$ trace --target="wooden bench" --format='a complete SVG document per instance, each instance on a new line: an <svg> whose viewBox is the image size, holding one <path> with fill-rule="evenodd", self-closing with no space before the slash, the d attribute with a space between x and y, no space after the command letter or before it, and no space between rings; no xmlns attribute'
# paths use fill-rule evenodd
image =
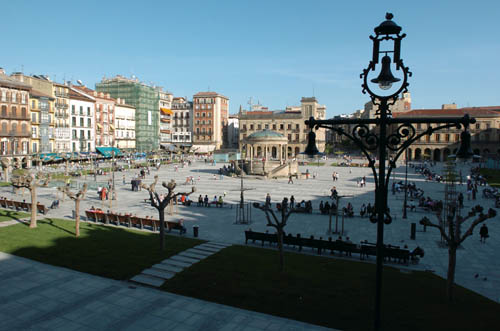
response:
<svg viewBox="0 0 500 331"><path fill-rule="evenodd" d="M22 209L27 211L31 211L31 203L21 202L21 207Z"/></svg>
<svg viewBox="0 0 500 331"><path fill-rule="evenodd" d="M127 215L117 215L118 223L118 225L124 225L128 227L132 227L130 217Z"/></svg>
<svg viewBox="0 0 500 331"><path fill-rule="evenodd" d="M6 199L0 199L0 206L4 208L8 208L7 207Z"/></svg>
<svg viewBox="0 0 500 331"><path fill-rule="evenodd" d="M139 227L137 228L143 229L143 227L142 218L141 218L134 216L128 216L128 217L130 220L130 225L134 227Z"/></svg>
<svg viewBox="0 0 500 331"><path fill-rule="evenodd" d="M107 213L105 214L106 224L110 224L111 223L117 225L117 226L120 225L118 219L118 215L117 215L113 213Z"/></svg>
<svg viewBox="0 0 500 331"><path fill-rule="evenodd" d="M45 206L41 204L37 204L37 212L41 213L45 215L48 213L48 208Z"/></svg>
<svg viewBox="0 0 500 331"><path fill-rule="evenodd" d="M101 212L95 212L96 220L96 222L106 223L106 217L105 213Z"/></svg>
<svg viewBox="0 0 500 331"><path fill-rule="evenodd" d="M187 232L185 227L183 226L178 222L173 222L167 221L166 224L167 232L171 232L173 230L179 230L180 234L184 234ZM158 222L159 224L159 221Z"/></svg>
<svg viewBox="0 0 500 331"><path fill-rule="evenodd" d="M4 200L6 201L6 205L7 207L12 209L15 208L14 203L12 200Z"/></svg>
<svg viewBox="0 0 500 331"><path fill-rule="evenodd" d="M13 201L14 206L16 210L21 210L21 202L15 201Z"/></svg>
<svg viewBox="0 0 500 331"><path fill-rule="evenodd" d="M97 222L96 214L95 211L90 210L86 210L85 212L87 220L95 222Z"/></svg>

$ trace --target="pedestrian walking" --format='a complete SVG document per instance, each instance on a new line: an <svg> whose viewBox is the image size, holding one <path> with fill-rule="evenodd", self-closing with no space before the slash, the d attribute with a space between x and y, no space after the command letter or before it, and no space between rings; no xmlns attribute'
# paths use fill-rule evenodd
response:
<svg viewBox="0 0 500 331"><path fill-rule="evenodd" d="M266 204L265 202L266 207L271 207L271 197L269 193L267 193L266 198Z"/></svg>
<svg viewBox="0 0 500 331"><path fill-rule="evenodd" d="M292 175L289 175L288 185L289 184L291 183L292 185L293 183Z"/></svg>
<svg viewBox="0 0 500 331"><path fill-rule="evenodd" d="M486 239L487 238L489 237L488 230L488 226L487 228L486 224L483 224L481 228L480 229L480 242L485 243Z"/></svg>

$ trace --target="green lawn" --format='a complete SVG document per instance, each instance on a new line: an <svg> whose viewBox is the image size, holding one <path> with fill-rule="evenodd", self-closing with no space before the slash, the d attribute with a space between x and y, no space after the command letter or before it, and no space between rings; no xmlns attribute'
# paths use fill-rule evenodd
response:
<svg viewBox="0 0 500 331"><path fill-rule="evenodd" d="M493 187L500 187L500 170L494 169L486 169L482 168L481 170L480 168L480 173L486 178L489 185Z"/></svg>
<svg viewBox="0 0 500 331"><path fill-rule="evenodd" d="M0 187L4 187L11 186L11 183L9 182L0 182Z"/></svg>
<svg viewBox="0 0 500 331"><path fill-rule="evenodd" d="M26 224L21 224L0 228L0 251L24 257L45 263L64 267L92 274L121 280L128 279L139 273L143 270L179 252L199 244L203 241L167 235L165 252L160 252L158 234L154 233L109 227L88 223L80 223L80 238L74 237L75 223L71 221L56 219L44 219L38 221L37 229L30 229Z"/></svg>
<svg viewBox="0 0 500 331"><path fill-rule="evenodd" d="M16 219L20 219L25 218L30 216L30 214L25 213L7 209L0 209L0 222L13 220Z"/></svg>
<svg viewBox="0 0 500 331"><path fill-rule="evenodd" d="M299 320L323 326L345 330L371 330L373 321L375 270L375 264L330 259L321 257L290 253L285 256L285 273L278 272L278 256L276 251L252 247L232 246L196 264L182 272L164 284L163 289L172 292L242 308ZM383 277L382 312L383 330L497 330L500 323L500 305L486 298L460 287L456 291L457 301L449 306L445 300L445 281L431 273L422 272L404 273L386 266Z"/></svg>

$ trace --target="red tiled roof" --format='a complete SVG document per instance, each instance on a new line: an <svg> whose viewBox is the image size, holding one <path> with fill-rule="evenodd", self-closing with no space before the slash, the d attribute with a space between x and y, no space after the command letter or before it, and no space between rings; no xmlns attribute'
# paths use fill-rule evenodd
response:
<svg viewBox="0 0 500 331"><path fill-rule="evenodd" d="M70 100L71 99L75 99L90 102L94 102L94 100L90 98L89 98L85 95L78 92L70 88L69 93Z"/></svg>
<svg viewBox="0 0 500 331"><path fill-rule="evenodd" d="M500 106L489 106L487 107L469 107L454 109L419 109L413 110L406 112L393 112L393 117L410 117L433 116L462 116L466 114L477 116L500 116Z"/></svg>
<svg viewBox="0 0 500 331"><path fill-rule="evenodd" d="M95 91L85 86L73 86L73 88L77 89L93 97L97 98L104 99L112 101L115 101L115 99L110 97L108 98L106 93L103 92L104 96L102 96L102 97L98 94L102 92L97 92L97 95L93 95Z"/></svg>
<svg viewBox="0 0 500 331"><path fill-rule="evenodd" d="M273 111L248 111L247 110L246 115L251 115L249 116L255 115L272 114L273 114Z"/></svg>

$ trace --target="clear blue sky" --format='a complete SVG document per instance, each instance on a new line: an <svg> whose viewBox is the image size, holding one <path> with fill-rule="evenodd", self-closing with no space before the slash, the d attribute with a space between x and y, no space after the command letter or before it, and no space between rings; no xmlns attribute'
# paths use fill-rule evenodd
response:
<svg viewBox="0 0 500 331"><path fill-rule="evenodd" d="M500 33L500 3L496 1L287 1L258 0L154 1L16 1L2 1L0 27L2 34L0 64L8 73L22 69L28 74L47 74L59 81L80 79L90 88L104 76L135 75L144 82L153 82L180 96L192 97L194 93L209 89L230 97L230 113L237 113L240 103L245 107L250 97L273 109L282 109L287 105L298 105L301 97L314 95L328 107L328 116L351 112L361 108L368 99L361 92L359 75L370 59L372 43L368 38L388 10L394 13L394 19L408 35L402 46L402 56L413 73L410 84L414 108L439 108L441 104L454 102L461 106L500 105L499 77Z"/></svg>

